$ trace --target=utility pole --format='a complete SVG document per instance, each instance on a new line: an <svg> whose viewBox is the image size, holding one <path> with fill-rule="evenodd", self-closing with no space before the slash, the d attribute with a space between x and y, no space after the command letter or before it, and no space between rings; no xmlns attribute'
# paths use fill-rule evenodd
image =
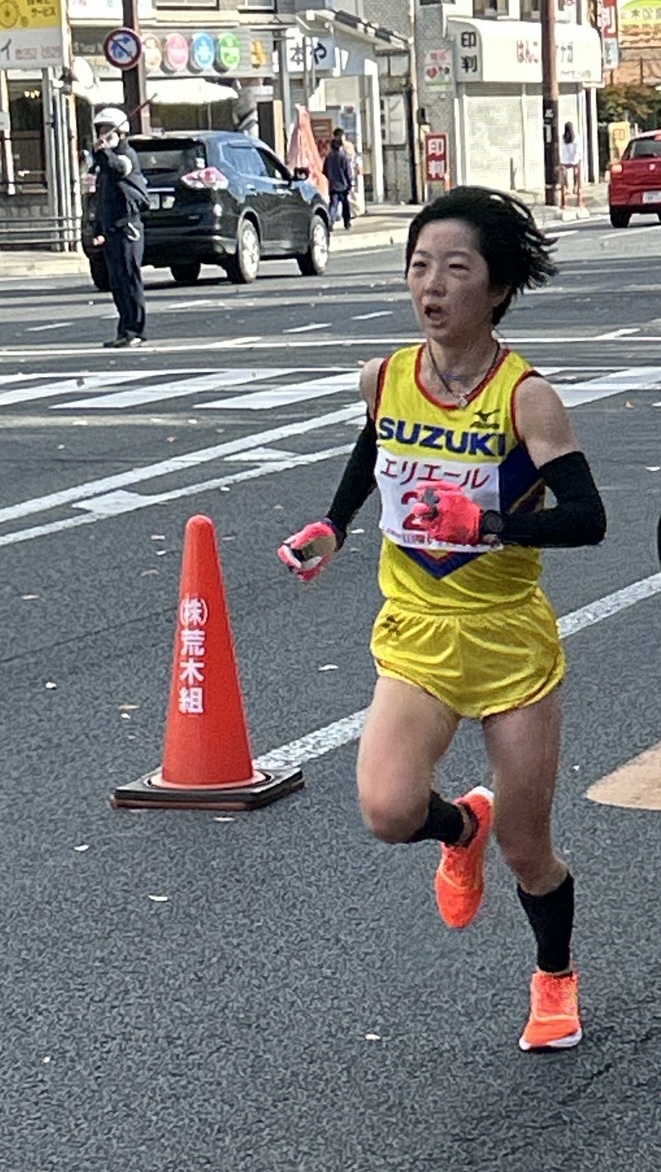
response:
<svg viewBox="0 0 661 1172"><path fill-rule="evenodd" d="M542 91L545 181L545 201L547 206L557 206L559 151L559 97L556 66L556 35L555 0L540 0L541 41L542 51Z"/></svg>
<svg viewBox="0 0 661 1172"><path fill-rule="evenodd" d="M129 115L129 126L131 134L143 134L147 135L151 134L150 108L147 102L146 87L146 76L144 54L142 54L136 65L122 72L124 102L126 110ZM138 15L138 0L122 0L124 27L140 34Z"/></svg>

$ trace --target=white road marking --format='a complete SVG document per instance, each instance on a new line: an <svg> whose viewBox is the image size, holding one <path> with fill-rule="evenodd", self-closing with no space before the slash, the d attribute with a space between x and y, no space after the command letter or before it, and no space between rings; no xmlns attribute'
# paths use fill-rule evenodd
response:
<svg viewBox="0 0 661 1172"><path fill-rule="evenodd" d="M286 334L298 334L306 332L329 328L332 324L327 322L325 323L312 323L307 325L285 329L282 332Z"/></svg>
<svg viewBox="0 0 661 1172"><path fill-rule="evenodd" d="M153 495L147 496L126 491L114 491L88 501L81 501L75 507L86 510L86 515L48 523L0 536L0 546L16 544L76 528L130 512L194 495L279 472L287 471L302 465L310 464L347 454L353 449L353 443L296 456L289 460L271 464L265 463L255 468Z"/></svg>
<svg viewBox="0 0 661 1172"><path fill-rule="evenodd" d="M640 332L640 327L629 327L627 328L620 328L597 336L594 340L599 341L604 341L613 340L630 335L636 334Z"/></svg>
<svg viewBox="0 0 661 1172"><path fill-rule="evenodd" d="M202 348L213 349L238 349L260 343L262 336L245 336L239 338L215 342L206 343ZM196 342L195 345L173 347L170 349L196 349L200 348ZM164 353L166 348L162 348Z"/></svg>
<svg viewBox="0 0 661 1172"><path fill-rule="evenodd" d="M258 463L264 461L288 461L296 457L297 453L281 449L269 447L260 447L225 457L226 462Z"/></svg>
<svg viewBox="0 0 661 1172"><path fill-rule="evenodd" d="M72 325L73 321L65 321L63 322L52 323L34 327L26 327L26 332L38 332L63 328Z"/></svg>
<svg viewBox="0 0 661 1172"><path fill-rule="evenodd" d="M0 509L0 523L43 512L81 500L170 474L186 470L225 456L282 440L294 435L300 435L340 423L362 412L363 408L359 402L325 415L284 425L206 448L194 450L157 463L135 468L110 476L76 485L66 489ZM7 544L11 535L6 535L0 542Z"/></svg>
<svg viewBox="0 0 661 1172"><path fill-rule="evenodd" d="M284 386L270 388L263 391L253 392L230 398L199 404L197 409L240 409L263 410L306 401L358 387L359 371L351 372Z"/></svg>
<svg viewBox="0 0 661 1172"><path fill-rule="evenodd" d="M290 766L295 763L314 760L359 738L368 709L365 708L256 758L256 768L270 770ZM661 593L661 574L656 574L599 599L566 615L559 620L560 636L565 639L638 603Z"/></svg>
<svg viewBox="0 0 661 1172"><path fill-rule="evenodd" d="M193 378L182 378L164 383L158 383L153 386L128 390L89 399L81 399L51 406L51 410L96 409L102 410L128 407L186 396L201 392L220 390L224 387L239 386L295 373L295 368L247 368L243 370L223 370Z"/></svg>
<svg viewBox="0 0 661 1172"><path fill-rule="evenodd" d="M661 367L635 367L614 372L599 378L589 380L558 388L565 406L573 407L628 391L645 388L651 389L661 384Z"/></svg>
<svg viewBox="0 0 661 1172"><path fill-rule="evenodd" d="M11 390L0 392L0 407L57 396L73 392L80 392L83 387L87 391L99 390L111 386L120 385L124 382L135 381L145 377L144 372L115 372L111 374L97 375L83 375L50 383L37 387L21 387ZM80 379L84 379L82 386Z"/></svg>
<svg viewBox="0 0 661 1172"><path fill-rule="evenodd" d="M377 311L369 313L355 315L350 319L356 321L367 320L387 316L391 316L394 311Z"/></svg>

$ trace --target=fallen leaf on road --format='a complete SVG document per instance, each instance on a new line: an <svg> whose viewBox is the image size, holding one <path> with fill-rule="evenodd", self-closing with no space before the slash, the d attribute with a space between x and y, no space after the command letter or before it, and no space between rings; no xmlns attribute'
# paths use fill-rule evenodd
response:
<svg viewBox="0 0 661 1172"><path fill-rule="evenodd" d="M42 1060L42 1064L49 1064L52 1060L50 1055L46 1055Z"/></svg>
<svg viewBox="0 0 661 1172"><path fill-rule="evenodd" d="M175 436L168 436L170 437L166 437L166 442L171 443L175 442L177 437Z"/></svg>
<svg viewBox="0 0 661 1172"><path fill-rule="evenodd" d="M53 690L57 688L57 684L51 681L47 681L45 685L45 689Z"/></svg>
<svg viewBox="0 0 661 1172"><path fill-rule="evenodd" d="M167 902L169 898L167 895L153 895L149 894L148 897L150 901L160 903Z"/></svg>
<svg viewBox="0 0 661 1172"><path fill-rule="evenodd" d="M368 1032L365 1036L365 1040L374 1041L381 1040L381 1036L375 1033Z"/></svg>
<svg viewBox="0 0 661 1172"><path fill-rule="evenodd" d="M661 471L661 466L646 466L646 470L652 472L656 472Z"/></svg>
<svg viewBox="0 0 661 1172"><path fill-rule="evenodd" d="M125 712L120 713L121 717L121 718L126 720L130 720L131 718L130 714Z"/></svg>
<svg viewBox="0 0 661 1172"><path fill-rule="evenodd" d="M232 822L236 819L232 816L214 816L214 821L219 822Z"/></svg>
<svg viewBox="0 0 661 1172"><path fill-rule="evenodd" d="M156 556L165 556L167 552L167 550L157 550L156 552Z"/></svg>
<svg viewBox="0 0 661 1172"><path fill-rule="evenodd" d="M140 705L127 702L122 704L118 707L120 711L133 711L139 709Z"/></svg>
<svg viewBox="0 0 661 1172"><path fill-rule="evenodd" d="M362 534L366 531L362 528L356 528L350 530L351 535L352 534Z"/></svg>
<svg viewBox="0 0 661 1172"><path fill-rule="evenodd" d="M73 850L79 853L83 853L89 850L89 844L79 844L81 845L73 846Z"/></svg>
<svg viewBox="0 0 661 1172"><path fill-rule="evenodd" d="M283 511L285 507L280 504L278 504L273 506L273 511Z"/></svg>
<svg viewBox="0 0 661 1172"><path fill-rule="evenodd" d="M220 491L223 492L229 493L231 489L227 486L220 486Z"/></svg>
<svg viewBox="0 0 661 1172"><path fill-rule="evenodd" d="M633 408L634 406L634 404L628 401L625 403L625 407L628 408Z"/></svg>
<svg viewBox="0 0 661 1172"><path fill-rule="evenodd" d="M37 594L27 594L20 596L24 600L31 600L36 599L40 596Z"/></svg>
<svg viewBox="0 0 661 1172"><path fill-rule="evenodd" d="M158 575L159 571L155 569L148 569L141 572L141 576L145 576Z"/></svg>
<svg viewBox="0 0 661 1172"><path fill-rule="evenodd" d="M85 383L85 379L81 376L79 376L76 380L76 384L79 388L80 387L84 386Z"/></svg>
<svg viewBox="0 0 661 1172"><path fill-rule="evenodd" d="M331 671L338 670L338 665L334 664L326 664L319 667L318 670L320 672L326 672Z"/></svg>

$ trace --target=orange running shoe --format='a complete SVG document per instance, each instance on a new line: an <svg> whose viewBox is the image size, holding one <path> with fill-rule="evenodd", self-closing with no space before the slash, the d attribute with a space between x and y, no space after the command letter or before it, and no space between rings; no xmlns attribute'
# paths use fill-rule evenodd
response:
<svg viewBox="0 0 661 1172"><path fill-rule="evenodd" d="M561 1049L575 1047L583 1037L579 1016L578 997L578 977L576 973L558 976L537 970L533 974L531 984L531 1010L529 1019L519 1042L520 1048L525 1051L536 1049Z"/></svg>
<svg viewBox="0 0 661 1172"><path fill-rule="evenodd" d="M473 837L466 846L441 845L441 861L435 876L435 891L438 910L446 925L452 928L463 928L469 925L478 911L484 892L483 863L492 820L493 793L485 787L475 787L455 803L468 807L477 823L477 828Z"/></svg>

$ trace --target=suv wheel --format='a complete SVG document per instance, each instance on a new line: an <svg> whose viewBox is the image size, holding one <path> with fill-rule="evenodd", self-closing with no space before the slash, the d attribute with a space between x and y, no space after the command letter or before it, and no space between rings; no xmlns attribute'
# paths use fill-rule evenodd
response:
<svg viewBox="0 0 661 1172"><path fill-rule="evenodd" d="M252 283L257 276L260 258L260 245L258 233L252 221L245 219L239 225L236 250L227 267L229 279L236 283L243 284Z"/></svg>
<svg viewBox="0 0 661 1172"><path fill-rule="evenodd" d="M310 241L307 253L297 256L298 267L302 275L309 276L322 275L326 270L329 252L329 233L327 225L320 215L314 214L310 229Z"/></svg>
<svg viewBox="0 0 661 1172"><path fill-rule="evenodd" d="M106 260L103 252L99 252L89 257L89 264L91 279L97 290L104 293L110 291L110 280Z"/></svg>
<svg viewBox="0 0 661 1172"><path fill-rule="evenodd" d="M201 265L198 261L189 263L175 264L170 267L172 276L176 284L181 285L192 285L196 283L200 275Z"/></svg>
<svg viewBox="0 0 661 1172"><path fill-rule="evenodd" d="M631 213L624 208L610 207L610 220L611 224L614 228L623 229L628 227L631 217Z"/></svg>

